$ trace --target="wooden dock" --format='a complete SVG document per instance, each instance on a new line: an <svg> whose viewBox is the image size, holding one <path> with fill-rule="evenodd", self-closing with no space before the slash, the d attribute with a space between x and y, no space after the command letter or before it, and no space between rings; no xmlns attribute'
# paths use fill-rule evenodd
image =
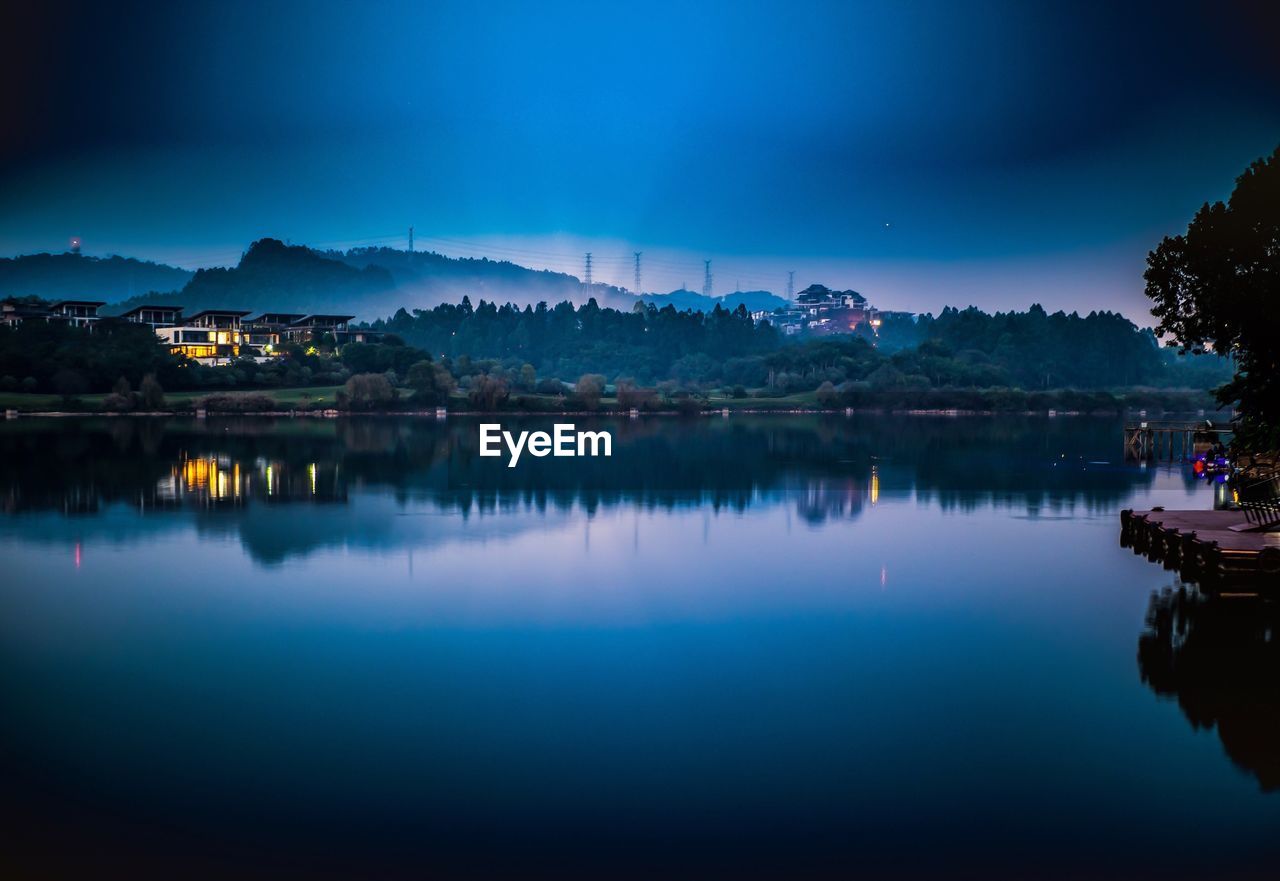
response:
<svg viewBox="0 0 1280 881"><path fill-rule="evenodd" d="M1189 459L1201 452L1209 451L1217 441L1225 441L1231 433L1230 424L1212 424L1205 421L1143 421L1126 423L1124 430L1125 454L1127 458L1142 460L1173 461L1177 458Z"/></svg>
<svg viewBox="0 0 1280 881"><path fill-rule="evenodd" d="M1167 511L1157 507L1149 511L1121 510L1121 544L1170 569L1179 570L1185 579L1199 583L1202 587L1229 590L1233 586L1247 584L1250 592L1280 593L1280 532L1260 529L1240 510L1213 510Z"/></svg>

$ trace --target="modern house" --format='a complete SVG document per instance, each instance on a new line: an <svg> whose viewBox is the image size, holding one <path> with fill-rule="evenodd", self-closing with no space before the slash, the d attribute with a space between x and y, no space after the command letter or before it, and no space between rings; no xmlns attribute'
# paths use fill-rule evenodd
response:
<svg viewBox="0 0 1280 881"><path fill-rule="evenodd" d="M258 317L244 321L243 334L245 344L260 351L265 356L275 356L282 342L286 341L289 328L297 321L305 317L302 313L264 313Z"/></svg>
<svg viewBox="0 0 1280 881"><path fill-rule="evenodd" d="M239 356L243 341L242 319L249 314L249 310L204 310L186 318L179 325L156 328L157 335L169 345L171 352L207 363L214 363Z"/></svg>
<svg viewBox="0 0 1280 881"><path fill-rule="evenodd" d="M292 324L288 330L287 337L288 341L306 344L323 334L331 334L338 345L346 342L349 323L355 316L341 315L310 314L303 317Z"/></svg>
<svg viewBox="0 0 1280 881"><path fill-rule="evenodd" d="M49 307L49 320L64 321L78 327L88 327L99 320L98 309L106 303L98 301L63 300L52 303Z"/></svg>
<svg viewBox="0 0 1280 881"><path fill-rule="evenodd" d="M0 323L6 326L15 327L26 321L49 321L50 311L44 306L10 299L0 304Z"/></svg>
<svg viewBox="0 0 1280 881"><path fill-rule="evenodd" d="M249 320L250 310L206 309L184 317L184 307L176 305L142 304L110 319L149 326L171 351L206 364L215 364L246 355L265 361L283 354L281 347L286 344L309 345L322 335L331 335L335 346L350 342L375 342L385 335L381 332L349 328L354 316L342 315L265 312ZM98 315L98 309L107 304L99 301L62 300L52 304L11 298L0 301L0 325L15 326L27 321L62 322L90 328L103 317Z"/></svg>
<svg viewBox="0 0 1280 881"><path fill-rule="evenodd" d="M119 318L128 322L146 324L155 329L163 327L171 327L182 323L183 306L154 305L146 304L141 305L121 314Z"/></svg>
<svg viewBox="0 0 1280 881"><path fill-rule="evenodd" d="M345 333L345 338L342 340L343 344L352 342L369 343L380 343L386 334L382 331L376 331L364 329L348 329Z"/></svg>
<svg viewBox="0 0 1280 881"><path fill-rule="evenodd" d="M98 309L106 303L99 301L62 300L47 305L40 302L26 302L11 298L0 304L0 323L9 326L16 326L28 321L58 322L89 328L99 320Z"/></svg>

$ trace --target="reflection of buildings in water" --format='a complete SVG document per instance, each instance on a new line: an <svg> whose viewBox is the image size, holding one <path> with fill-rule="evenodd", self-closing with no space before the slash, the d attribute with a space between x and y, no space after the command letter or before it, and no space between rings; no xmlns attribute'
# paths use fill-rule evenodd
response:
<svg viewBox="0 0 1280 881"><path fill-rule="evenodd" d="M806 482L794 491L797 514L807 522L813 524L820 524L828 520L855 519L860 515L867 500L873 506L879 502L879 479L877 470L873 467L868 481L851 476L843 480L819 479Z"/></svg>
<svg viewBox="0 0 1280 881"><path fill-rule="evenodd" d="M332 463L293 464L259 457L251 463L244 463L225 455L205 455L189 456L185 455L171 467L170 474L158 480L154 490L154 504L161 507L189 505L206 506L236 506L251 500L270 502L310 502L347 501L346 487L338 464Z"/></svg>
<svg viewBox="0 0 1280 881"><path fill-rule="evenodd" d="M1206 596L1182 586L1152 596L1147 617L1147 626L1137 643L1140 677L1157 695L1174 698L1194 729L1216 729L1226 754L1235 764L1255 777L1264 791L1280 791L1280 606L1254 598Z"/></svg>

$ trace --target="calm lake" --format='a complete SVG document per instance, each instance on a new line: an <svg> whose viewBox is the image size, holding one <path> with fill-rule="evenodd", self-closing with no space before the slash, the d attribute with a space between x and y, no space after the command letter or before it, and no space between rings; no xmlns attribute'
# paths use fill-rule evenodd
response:
<svg viewBox="0 0 1280 881"><path fill-rule="evenodd" d="M1280 849L1280 620L1269 608L1179 595L1177 577L1118 545L1121 507L1212 507L1214 491L1181 466L1125 464L1119 422L1081 418L718 417L577 421L614 432L611 459L480 459L477 420L21 419L0 424L0 775L8 870L77 875L424 877L428 875L658 877L719 875L1067 878L1276 877ZM549 420L507 418L506 428L548 429Z"/></svg>

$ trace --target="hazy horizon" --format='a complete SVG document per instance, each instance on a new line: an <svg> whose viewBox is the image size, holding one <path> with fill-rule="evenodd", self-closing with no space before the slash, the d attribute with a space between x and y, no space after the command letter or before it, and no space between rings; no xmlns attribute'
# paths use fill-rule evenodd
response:
<svg viewBox="0 0 1280 881"><path fill-rule="evenodd" d="M1022 303L1016 299L1026 287L1022 273L1031 270L1058 277L1097 278L1110 268L1094 260L1082 265L1078 259L1065 254L1057 263L1029 258L1006 263L947 285L930 284L933 276L946 275L953 264L921 260L910 266L875 263L852 264L837 260L816 260L789 264L780 258L713 258L713 296L724 297L739 291L765 290L785 298L786 270L769 274L773 266L796 265L794 288L797 292L812 284L860 291L879 309L938 314L946 306L961 308L973 305L988 311L1024 310L1036 302L1050 311L1119 311L1142 326L1152 324L1145 298L1119 307L1099 295L1091 302L1063 301L1028 294ZM547 269L582 278L584 251L572 252L563 247L569 237L559 236L547 239L548 250L537 250L538 240L424 238L415 233L415 249L460 258L487 258L537 269ZM643 249L643 294L666 294L683 288L701 293L703 258L676 249ZM82 254L95 257L130 257L189 269L234 266L251 243L199 251L141 248L136 251L94 248L94 242L83 242ZM628 244L572 239L578 246L593 248L593 281L633 292L634 258L626 259ZM320 250L370 247L407 248L407 233L396 236L318 243L289 240L293 244ZM1143 257L1116 252L1110 259L1133 272L1140 294ZM1006 302L994 307L983 303L994 291ZM68 250L65 244L27 253L60 253ZM11 252L3 257L22 256Z"/></svg>
<svg viewBox="0 0 1280 881"><path fill-rule="evenodd" d="M584 251L593 251L594 280L632 288L633 251L641 250L645 291L701 290L703 259L712 259L717 296L742 288L784 293L790 269L798 290L813 282L859 290L881 308L936 313L945 305L1119 311L1142 323L1149 317L1141 276L1146 253L1165 235L1180 233L1202 202L1227 197L1237 174L1280 142L1280 76L1261 8L1229 4L1210 10L1191 3L1142 7L828 3L809 6L757 1L748 8L652 3L641 9L599 9L584 17L575 5L386 4L356 15L337 3L192 7L140 4L121 12L91 5L22 10L0 46L10 81L30 84L14 94L13 136L0 144L0 254L59 251L76 235L88 254L116 253L191 267L233 264L251 241L270 236L318 248L405 244L412 224L418 250L493 258L582 276Z"/></svg>

